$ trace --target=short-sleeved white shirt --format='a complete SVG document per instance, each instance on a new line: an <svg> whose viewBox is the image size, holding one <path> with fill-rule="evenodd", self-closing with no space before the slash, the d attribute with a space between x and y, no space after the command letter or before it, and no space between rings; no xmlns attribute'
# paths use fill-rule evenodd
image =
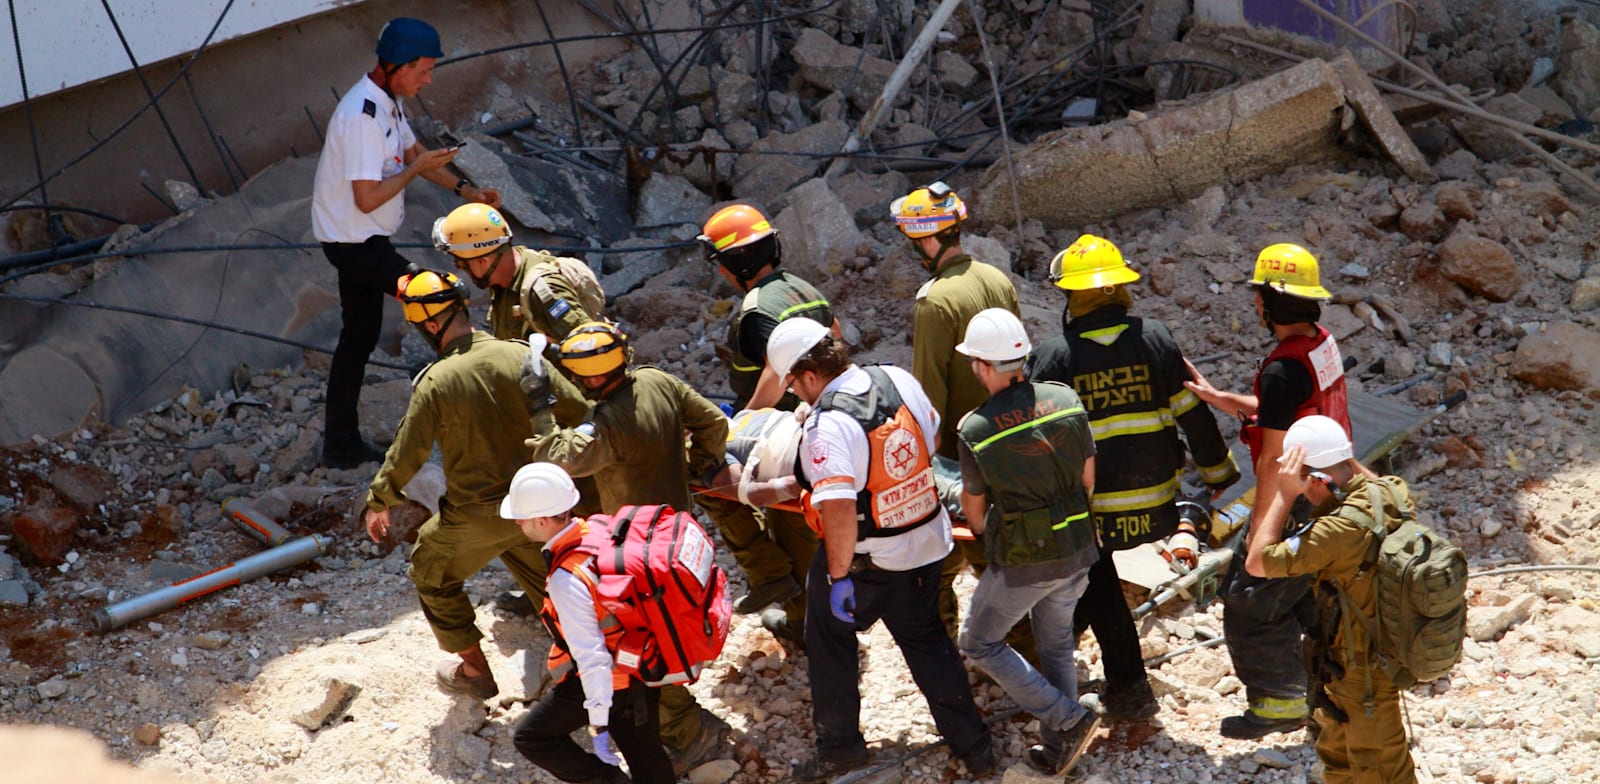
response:
<svg viewBox="0 0 1600 784"><path fill-rule="evenodd" d="M805 425L800 452L805 477L815 488L810 499L813 505L825 500L848 500L853 503L865 487L869 469L870 447L865 431L852 417L837 411L816 411ZM941 505L937 518L908 532L892 536L859 539L854 552L871 555L875 567L892 571L907 571L944 558L953 548L951 521ZM898 367L884 366L886 372L922 430L928 454L933 454L940 421L938 414L914 377ZM852 366L824 387L823 396L835 390L852 395L866 394L872 382L866 372L857 366ZM823 482L834 477L850 477L851 482Z"/></svg>
<svg viewBox="0 0 1600 784"><path fill-rule="evenodd" d="M312 204L312 224L314 236L319 242L360 243L375 235L389 236L398 231L404 219L404 191L369 213L364 213L356 206L352 184L356 180L379 181L402 171L405 166L405 151L417 142L400 106L367 76L363 76L341 99L330 120L315 177Z"/></svg>

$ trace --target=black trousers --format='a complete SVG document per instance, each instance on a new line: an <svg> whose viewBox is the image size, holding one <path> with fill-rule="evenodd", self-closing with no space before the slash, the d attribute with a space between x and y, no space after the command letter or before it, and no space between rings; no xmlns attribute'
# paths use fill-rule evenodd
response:
<svg viewBox="0 0 1600 784"><path fill-rule="evenodd" d="M398 253L387 236L374 236L362 243L321 243L325 256L337 270L342 322L329 373L325 399L325 452L353 452L361 447L358 414L358 403L367 360L377 344L381 332L384 297L395 295L397 279L404 274L408 261Z"/></svg>
<svg viewBox="0 0 1600 784"><path fill-rule="evenodd" d="M1258 578L1230 567L1230 579L1223 592L1225 639L1234 669L1252 702L1263 698L1304 699L1309 679L1301 654L1301 633L1315 630L1316 609L1310 576L1268 579Z"/></svg>
<svg viewBox="0 0 1600 784"><path fill-rule="evenodd" d="M968 684L965 667L937 612L941 561L903 572L866 569L853 574L856 604L854 625L836 619L829 606L826 548L818 546L808 575L806 616L804 632L819 756L865 750L865 740L860 730L860 676L856 631L868 629L881 618L899 647L914 680L926 700L935 723L957 757L965 759L990 751L991 741Z"/></svg>
<svg viewBox="0 0 1600 784"><path fill-rule="evenodd" d="M1074 634L1081 636L1085 629L1092 629L1100 646L1107 691L1114 687L1124 687L1146 680L1138 632L1123 594L1119 575L1111 551L1102 551L1101 556L1089 570L1086 590L1077 605L1074 617Z"/></svg>
<svg viewBox="0 0 1600 784"><path fill-rule="evenodd" d="M519 723L513 737L514 745L524 757L563 781L616 780L618 772L578 745L571 737L573 732L588 725L588 711L583 707L584 695L581 680L573 673L547 691ZM632 780L644 784L674 784L676 780L671 761L661 743L657 716L659 691L634 680L629 688L614 692L608 728L617 750L628 762Z"/></svg>

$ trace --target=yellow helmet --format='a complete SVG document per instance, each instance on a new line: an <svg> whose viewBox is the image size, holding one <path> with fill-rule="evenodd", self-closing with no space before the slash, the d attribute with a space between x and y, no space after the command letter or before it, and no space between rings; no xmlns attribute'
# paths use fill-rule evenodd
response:
<svg viewBox="0 0 1600 784"><path fill-rule="evenodd" d="M968 217L967 207L948 185L942 182L934 182L926 187L917 189L908 194L893 201L890 207L890 213L896 224L907 237L915 239L936 235L959 224Z"/></svg>
<svg viewBox="0 0 1600 784"><path fill-rule="evenodd" d="M1085 291L1138 281L1141 276L1127 265L1119 249L1110 241L1094 235L1083 234L1071 245L1057 254L1051 261L1049 273L1051 281L1059 288L1070 291Z"/></svg>
<svg viewBox="0 0 1600 784"><path fill-rule="evenodd" d="M560 363L574 375L586 377L604 376L622 367L628 359L627 336L609 322L591 321L580 325L561 341L558 351Z"/></svg>
<svg viewBox="0 0 1600 784"><path fill-rule="evenodd" d="M457 305L465 307L469 299L465 286L458 277L450 273L430 270L415 270L398 279L396 297L401 302L405 319L412 324L419 324L439 316Z"/></svg>
<svg viewBox="0 0 1600 784"><path fill-rule="evenodd" d="M501 246L510 242L512 234L507 223L499 211L485 204L469 203L456 208L447 215L435 221L432 232L432 239L436 249L447 252L459 259L473 259L493 253Z"/></svg>
<svg viewBox="0 0 1600 784"><path fill-rule="evenodd" d="M1295 244L1279 243L1267 247L1261 251L1257 258L1251 284L1268 286L1278 292L1303 299L1326 301L1332 298L1331 293L1320 284L1319 264L1316 258L1304 248Z"/></svg>

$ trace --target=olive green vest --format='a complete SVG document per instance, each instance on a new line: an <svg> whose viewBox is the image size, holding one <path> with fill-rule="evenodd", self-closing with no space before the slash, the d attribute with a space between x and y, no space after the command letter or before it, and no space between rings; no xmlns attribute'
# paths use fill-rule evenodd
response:
<svg viewBox="0 0 1600 784"><path fill-rule="evenodd" d="M1082 402L1070 386L1052 382L1019 382L999 392L959 421L958 435L974 457L985 482L989 509L985 518L984 547L991 564L1014 565L1063 560L1097 544L1082 475L1091 435Z"/></svg>
<svg viewBox="0 0 1600 784"><path fill-rule="evenodd" d="M782 271L770 275L747 293L735 315L728 339L732 357L729 369L730 385L741 407L753 394L759 381L764 364L744 355L740 348L740 331L747 316L758 313L780 322L795 316L804 316L830 327L834 319L828 300L808 282Z"/></svg>

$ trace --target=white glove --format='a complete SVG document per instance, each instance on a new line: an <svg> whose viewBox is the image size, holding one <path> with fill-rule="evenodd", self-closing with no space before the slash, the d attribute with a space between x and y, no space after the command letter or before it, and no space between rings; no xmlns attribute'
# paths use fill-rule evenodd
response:
<svg viewBox="0 0 1600 784"><path fill-rule="evenodd" d="M620 767L622 760L614 746L608 730L604 730L593 737L594 754L605 764L614 767Z"/></svg>
<svg viewBox="0 0 1600 784"><path fill-rule="evenodd" d="M738 484L737 497L741 504L752 506L749 497L750 486L753 481L760 464L760 456L752 454L743 466Z"/></svg>
<svg viewBox="0 0 1600 784"><path fill-rule="evenodd" d="M794 412L795 420L803 425L812 412L812 407L809 403L802 401L798 405Z"/></svg>

